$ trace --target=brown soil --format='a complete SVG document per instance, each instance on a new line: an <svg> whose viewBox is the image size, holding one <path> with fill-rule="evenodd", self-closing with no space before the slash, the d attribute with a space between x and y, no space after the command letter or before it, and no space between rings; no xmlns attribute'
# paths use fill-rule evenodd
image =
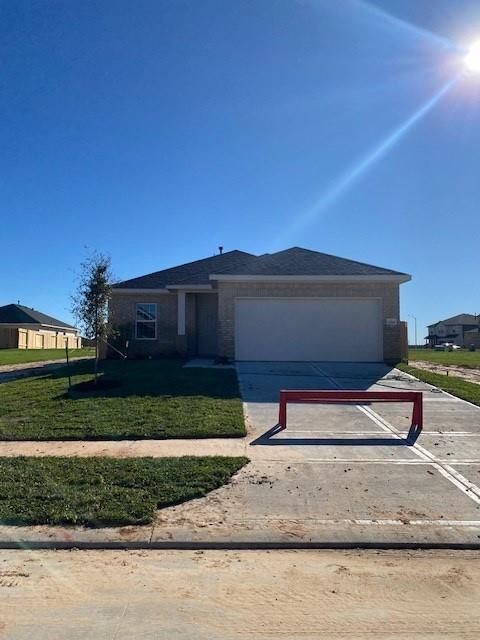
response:
<svg viewBox="0 0 480 640"><path fill-rule="evenodd" d="M409 363L413 366L440 374L456 376L474 383L480 384L480 369L475 369L467 368L455 365L448 365L450 366L424 361L412 361Z"/></svg>
<svg viewBox="0 0 480 640"><path fill-rule="evenodd" d="M299 638L328 640L373 638L377 640L476 639L480 636L480 554L474 552L246 551L138 551L124 552L102 551L1 551L0 556L0 637L19 640L43 637L52 640L77 638L125 640L129 638L163 638L217 640Z"/></svg>

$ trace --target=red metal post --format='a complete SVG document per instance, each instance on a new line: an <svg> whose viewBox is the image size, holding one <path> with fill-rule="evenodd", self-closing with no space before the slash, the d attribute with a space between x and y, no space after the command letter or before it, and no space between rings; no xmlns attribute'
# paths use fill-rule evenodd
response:
<svg viewBox="0 0 480 640"><path fill-rule="evenodd" d="M422 394L419 392L417 392L414 402L412 418L412 426L414 426L420 430L423 428L423 409Z"/></svg>
<svg viewBox="0 0 480 640"><path fill-rule="evenodd" d="M287 411L286 391L282 390L280 391L279 414L279 424L282 429L286 429Z"/></svg>

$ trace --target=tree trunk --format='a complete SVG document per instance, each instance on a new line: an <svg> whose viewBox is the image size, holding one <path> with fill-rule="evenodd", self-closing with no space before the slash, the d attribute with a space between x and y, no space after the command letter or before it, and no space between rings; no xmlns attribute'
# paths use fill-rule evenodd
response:
<svg viewBox="0 0 480 640"><path fill-rule="evenodd" d="M94 375L95 385L97 384L98 376L98 370L99 354L98 335L95 340L95 358L94 371Z"/></svg>
<svg viewBox="0 0 480 640"><path fill-rule="evenodd" d="M96 387L98 378L98 372L99 350L99 337L98 314L98 307L95 310L95 354L94 377L94 383Z"/></svg>

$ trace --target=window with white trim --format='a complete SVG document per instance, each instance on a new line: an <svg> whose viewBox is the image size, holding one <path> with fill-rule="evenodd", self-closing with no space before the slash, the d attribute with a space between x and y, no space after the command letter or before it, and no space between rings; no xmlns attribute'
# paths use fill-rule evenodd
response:
<svg viewBox="0 0 480 640"><path fill-rule="evenodd" d="M156 303L136 303L136 319L135 338L138 340L155 340L157 336L157 307Z"/></svg>

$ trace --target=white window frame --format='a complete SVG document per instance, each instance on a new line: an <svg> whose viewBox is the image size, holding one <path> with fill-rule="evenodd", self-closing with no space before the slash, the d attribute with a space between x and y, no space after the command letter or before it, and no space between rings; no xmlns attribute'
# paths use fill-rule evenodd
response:
<svg viewBox="0 0 480 640"><path fill-rule="evenodd" d="M157 340L157 321L158 317L157 308L157 303L147 302L135 302L135 340L140 341L150 341ZM138 305L153 305L155 309L155 320L153 321L138 320L137 312L138 308ZM154 322L155 334L153 338L138 337L138 323L145 323Z"/></svg>

